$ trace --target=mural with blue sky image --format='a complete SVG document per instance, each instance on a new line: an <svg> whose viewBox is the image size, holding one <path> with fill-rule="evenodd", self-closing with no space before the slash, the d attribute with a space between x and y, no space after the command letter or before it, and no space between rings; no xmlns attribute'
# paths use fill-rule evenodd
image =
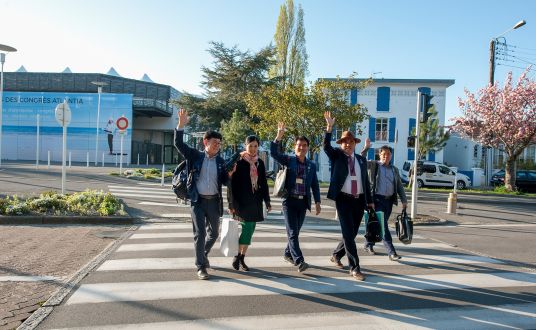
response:
<svg viewBox="0 0 536 330"><path fill-rule="evenodd" d="M3 123L2 146L2 158L8 160L35 160L36 156L37 135L37 114L40 115L39 135L40 153L40 161L46 161L48 151L51 151L51 161L61 161L62 141L62 128L55 119L55 107L67 99L72 115L71 123L67 126L67 151L71 152L72 162L86 162L88 155L90 162L95 162L95 150L98 136L98 161L101 162L104 154L105 163L115 162L116 155L120 154L120 139L121 135L116 125L116 120L123 115L129 120L129 127L123 134L123 162L130 161L131 145L132 113L132 94L101 94L99 124L97 130L98 94L92 93L14 92L3 92Z"/></svg>

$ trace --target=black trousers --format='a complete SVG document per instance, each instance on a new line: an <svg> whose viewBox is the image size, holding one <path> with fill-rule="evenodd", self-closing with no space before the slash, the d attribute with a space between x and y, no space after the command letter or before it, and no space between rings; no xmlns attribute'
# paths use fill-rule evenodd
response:
<svg viewBox="0 0 536 330"><path fill-rule="evenodd" d="M354 198L345 194L339 193L335 201L343 239L337 246L333 252L333 255L340 260L345 255L347 255L349 263L349 267L351 271L356 270L360 270L359 261L355 239L363 216L366 205L365 201L364 194L359 195L359 198Z"/></svg>

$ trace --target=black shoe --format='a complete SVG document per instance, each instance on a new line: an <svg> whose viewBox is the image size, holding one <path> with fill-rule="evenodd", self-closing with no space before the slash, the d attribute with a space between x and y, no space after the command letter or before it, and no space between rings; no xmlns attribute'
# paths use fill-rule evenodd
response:
<svg viewBox="0 0 536 330"><path fill-rule="evenodd" d="M248 271L250 270L248 266L246 265L244 261L245 255L239 255L239 263L240 269L244 271Z"/></svg>
<svg viewBox="0 0 536 330"><path fill-rule="evenodd" d="M366 252L371 255L375 255L376 254L373 248L373 246L365 246L364 248L365 252Z"/></svg>
<svg viewBox="0 0 536 330"><path fill-rule="evenodd" d="M334 254L330 259L331 262L335 264L335 268L336 267L341 269L345 267L344 266L340 260L341 259L338 259Z"/></svg>
<svg viewBox="0 0 536 330"><path fill-rule="evenodd" d="M232 265L233 268L238 271L239 270L239 266L240 254L235 256L234 256L233 260Z"/></svg>
<svg viewBox="0 0 536 330"><path fill-rule="evenodd" d="M303 272L310 267L309 266L305 261L302 261L298 266L298 272L302 273Z"/></svg>
<svg viewBox="0 0 536 330"><path fill-rule="evenodd" d="M293 265L294 265L294 261L292 257L290 256L285 255L284 258L285 261Z"/></svg>
<svg viewBox="0 0 536 330"><path fill-rule="evenodd" d="M390 260L393 261L399 261L401 258L402 257L397 254L395 252L394 254L390 254L389 257Z"/></svg>
<svg viewBox="0 0 536 330"><path fill-rule="evenodd" d="M209 274L207 273L206 268L201 268L197 271L197 275L200 280L207 280L209 278Z"/></svg>

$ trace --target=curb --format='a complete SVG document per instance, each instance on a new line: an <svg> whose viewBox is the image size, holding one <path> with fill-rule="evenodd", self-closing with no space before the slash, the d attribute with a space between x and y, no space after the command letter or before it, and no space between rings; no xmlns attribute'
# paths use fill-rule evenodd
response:
<svg viewBox="0 0 536 330"><path fill-rule="evenodd" d="M38 309L16 329L18 330L29 330L34 329L53 311L54 307L59 306L62 302L85 276L104 261L124 240L130 236L137 226L131 226L128 230L123 233L120 238L109 244L100 254L96 256L79 270L65 283Z"/></svg>
<svg viewBox="0 0 536 330"><path fill-rule="evenodd" d="M96 224L100 225L115 224L133 224L139 221L139 218L127 216L82 216L0 216L0 225L9 225L54 224Z"/></svg>

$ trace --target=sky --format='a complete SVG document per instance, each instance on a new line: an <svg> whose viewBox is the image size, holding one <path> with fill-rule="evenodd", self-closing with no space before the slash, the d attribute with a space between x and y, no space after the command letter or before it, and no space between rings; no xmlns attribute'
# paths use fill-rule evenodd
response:
<svg viewBox="0 0 536 330"><path fill-rule="evenodd" d="M83 0L0 0L0 43L14 47L19 51L7 55L4 71L16 71L22 64L29 72L61 72L67 66L74 72L105 73L113 66L122 77L140 79L146 72L154 82L170 85L181 91L202 95L202 66L212 66L212 59L207 52L210 41L221 41L227 46L236 46L241 50L258 51L272 42L282 0ZM464 97L464 88L476 92L487 85L489 78L489 41L508 30L521 20L526 20L526 25L505 35L511 53L517 57L515 62L501 62L513 66L497 65L494 79L501 84L510 70L518 78L529 62L536 63L536 1L460 0L439 1L397 0L358 1L342 0L294 0L303 7L306 33L306 46L309 57L309 81L327 77L346 77L355 72L360 77L411 79L455 79L455 84L446 90L446 119L461 115L457 103L458 97ZM536 80L536 67L528 75Z"/></svg>

